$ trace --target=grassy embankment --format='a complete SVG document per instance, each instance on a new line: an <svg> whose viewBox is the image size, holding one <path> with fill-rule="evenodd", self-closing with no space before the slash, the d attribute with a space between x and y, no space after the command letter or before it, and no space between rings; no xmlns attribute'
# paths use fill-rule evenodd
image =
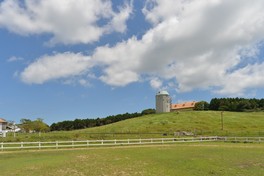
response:
<svg viewBox="0 0 264 176"><path fill-rule="evenodd" d="M184 111L177 113L169 113L148 115L111 124L104 126L80 130L42 133L40 137L38 134L17 134L16 138L13 137L13 134L9 134L7 138L3 139L3 137L0 141L45 141L68 140L106 139L113 139L141 138L166 137L173 137L174 132L181 131L186 131L194 133L196 135L202 135L233 136L264 136L264 112L224 112L223 116L224 122L224 130L221 130L222 127L221 122L221 116L219 111Z"/></svg>
<svg viewBox="0 0 264 176"><path fill-rule="evenodd" d="M141 175L147 176L156 175L191 176L210 175L233 176L239 175L262 176L264 172L264 144L242 144L220 143L207 143L205 144L180 144L174 145L125 147L97 148L70 150L62 150L10 152L0 152L0 165L1 175L17 176L22 175L32 176L69 175L77 176L84 175L88 175L92 176L103 175L111 176L124 175L136 176Z"/></svg>

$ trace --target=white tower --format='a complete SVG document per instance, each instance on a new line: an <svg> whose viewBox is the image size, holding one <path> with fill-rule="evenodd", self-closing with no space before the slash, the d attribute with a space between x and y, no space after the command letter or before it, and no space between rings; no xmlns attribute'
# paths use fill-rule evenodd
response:
<svg viewBox="0 0 264 176"><path fill-rule="evenodd" d="M170 112L171 100L171 99L168 92L166 91L159 91L156 95L156 113Z"/></svg>

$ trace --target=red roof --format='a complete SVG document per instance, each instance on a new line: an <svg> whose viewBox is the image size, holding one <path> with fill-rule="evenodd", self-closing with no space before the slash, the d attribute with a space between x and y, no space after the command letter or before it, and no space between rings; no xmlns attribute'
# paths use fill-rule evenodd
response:
<svg viewBox="0 0 264 176"><path fill-rule="evenodd" d="M172 110L185 109L194 108L195 107L195 103L197 102L194 101L192 102L188 102L177 104L171 104L171 108Z"/></svg>

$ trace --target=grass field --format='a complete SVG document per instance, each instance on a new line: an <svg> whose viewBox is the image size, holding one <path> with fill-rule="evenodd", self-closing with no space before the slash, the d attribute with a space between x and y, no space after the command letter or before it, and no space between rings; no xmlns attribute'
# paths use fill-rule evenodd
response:
<svg viewBox="0 0 264 176"><path fill-rule="evenodd" d="M262 176L264 172L264 144L242 144L220 143L208 143L204 144L179 144L152 146L116 147L67 150L28 151L19 152L0 152L0 165L1 175L17 176L21 175L34 176L70 175L75 176L98 176L102 175L111 176L137 176L141 175L146 176L150 175L195 176L217 175L226 176Z"/></svg>
<svg viewBox="0 0 264 176"><path fill-rule="evenodd" d="M0 152L0 175L7 175L12 176L16 175L39 176L61 175L84 176L88 175L91 176L105 175L110 176L166 175L179 176L211 175L232 176L262 176L264 172L264 144L252 143L227 143L215 142L213 143L188 143L182 144L137 146L88 148L80 149L54 150L22 151ZM131 119L108 125L99 127L72 131L52 132L39 135L37 134L18 134L15 138L10 132L7 138L0 138L0 142L9 141L42 141L104 139L122 138L122 139L162 137L172 137L174 132L181 131L190 131L197 135L208 136L216 135L221 136L264 136L264 112L246 113L228 112L224 112L224 130L221 130L221 119L220 112L208 111L201 112L193 111L187 111L178 113L154 114Z"/></svg>
<svg viewBox="0 0 264 176"><path fill-rule="evenodd" d="M45 141L68 140L104 139L150 138L157 137L172 137L175 131L187 131L192 132L197 135L224 136L264 136L264 112L224 112L223 116L224 118L224 130L220 130L222 126L221 121L221 116L219 111L183 111L178 113L169 113L148 115L111 124L104 126L79 130L44 133L40 136L37 134L17 134L16 138L13 137L13 134L9 134L7 138L0 138L0 142L9 141Z"/></svg>

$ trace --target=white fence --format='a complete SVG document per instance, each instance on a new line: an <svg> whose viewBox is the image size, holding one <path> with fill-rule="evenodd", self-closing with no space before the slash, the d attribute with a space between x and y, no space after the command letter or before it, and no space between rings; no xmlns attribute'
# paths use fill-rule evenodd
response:
<svg viewBox="0 0 264 176"><path fill-rule="evenodd" d="M178 143L193 142L210 142L215 141L238 142L264 142L264 137L220 137L215 136L211 137L201 137L179 138L160 138L142 139L138 139L106 140L95 140L73 141L65 141L43 142L4 142L0 143L0 145L1 151L5 150L28 149L40 149L51 148L55 149L64 148L70 148L87 147L110 146L116 146L133 145L137 145L160 144Z"/></svg>
<svg viewBox="0 0 264 176"><path fill-rule="evenodd" d="M259 143L264 142L264 137L218 137L218 141L233 142L237 142L252 143Z"/></svg>

